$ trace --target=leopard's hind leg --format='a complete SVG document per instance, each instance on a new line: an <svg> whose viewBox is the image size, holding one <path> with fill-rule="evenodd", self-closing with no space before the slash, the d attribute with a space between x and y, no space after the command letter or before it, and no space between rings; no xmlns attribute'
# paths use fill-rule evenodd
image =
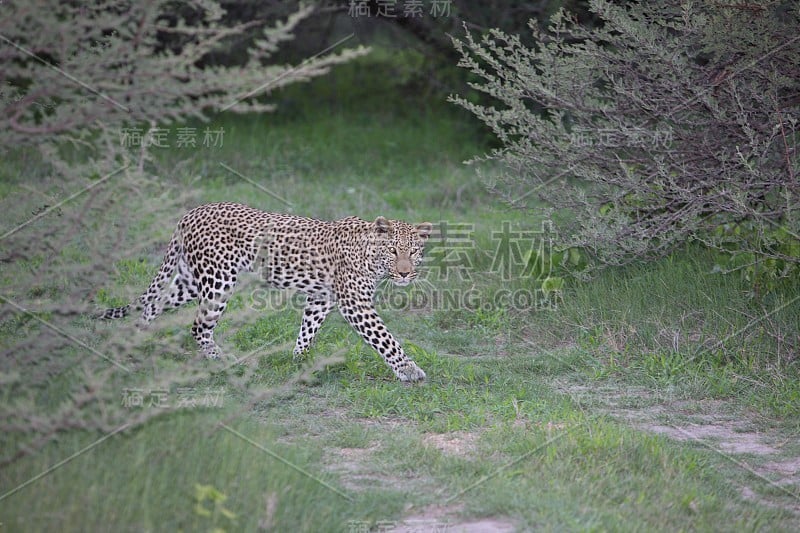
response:
<svg viewBox="0 0 800 533"><path fill-rule="evenodd" d="M154 318L159 315L165 310L176 308L194 300L198 298L198 285L183 256L178 259L177 272L168 289L156 302L153 310Z"/></svg>
<svg viewBox="0 0 800 533"><path fill-rule="evenodd" d="M228 299L231 295L237 280L237 275L227 275L224 281L218 280L214 281L210 279L205 285L201 279L198 289L199 293L199 304L197 314L191 332L206 357L210 359L219 359L222 354L213 337L213 331L226 308Z"/></svg>
<svg viewBox="0 0 800 533"><path fill-rule="evenodd" d="M139 298L139 303L143 311L140 319L138 323L139 327L145 327L163 311L165 302L169 299L170 294L165 294L164 290L166 283L173 279L178 268L178 263L182 260L184 252L180 234L180 230L176 230L169 244L164 258L158 272L152 281L146 292Z"/></svg>
<svg viewBox="0 0 800 533"><path fill-rule="evenodd" d="M125 317L132 311L142 311L142 315L138 323L139 327L144 327L161 313L166 306L174 307L190 300L182 301L176 305L169 305L170 302L177 302L183 299L180 295L180 288L193 287L192 291L187 290L183 293L187 295L193 292L196 298L197 289L187 267L185 271L189 276L182 275L180 268L177 277L173 278L176 268L183 259L183 249L179 232L176 231L169 244L164 258L158 272L152 281L146 292L139 297L133 302L124 306L107 309L95 315L94 318L111 320ZM172 279L172 283L169 294L165 295L163 290L166 282ZM181 278L180 284L176 286L176 281ZM192 283L184 282L191 279Z"/></svg>

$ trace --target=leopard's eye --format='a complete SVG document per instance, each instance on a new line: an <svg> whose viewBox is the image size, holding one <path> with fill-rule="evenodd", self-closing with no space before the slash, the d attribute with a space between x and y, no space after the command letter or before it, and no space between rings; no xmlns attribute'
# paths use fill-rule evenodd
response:
<svg viewBox="0 0 800 533"><path fill-rule="evenodd" d="M397 253L396 248L394 247L389 247L389 251L391 254L396 255Z"/></svg>

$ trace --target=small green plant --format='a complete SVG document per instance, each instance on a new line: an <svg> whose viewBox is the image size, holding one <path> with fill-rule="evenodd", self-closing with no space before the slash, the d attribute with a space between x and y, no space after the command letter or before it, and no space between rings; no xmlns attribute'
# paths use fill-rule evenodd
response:
<svg viewBox="0 0 800 533"><path fill-rule="evenodd" d="M228 498L226 495L211 485L205 485L197 483L194 488L194 513L198 516L208 519L211 525L210 531L213 533L223 533L227 530L219 524L223 524L229 527L236 527L237 515L224 505Z"/></svg>
<svg viewBox="0 0 800 533"><path fill-rule="evenodd" d="M509 321L508 313L506 309L502 307L478 307L469 316L468 320L470 324L492 331L502 330L508 325Z"/></svg>
<svg viewBox="0 0 800 533"><path fill-rule="evenodd" d="M795 234L785 226L769 228L747 221L725 224L715 229L714 235L722 252L712 272L729 275L738 274L751 286L750 297L758 298L766 294L788 288L800 278L800 241ZM758 253L744 243L756 243L757 249L767 253Z"/></svg>

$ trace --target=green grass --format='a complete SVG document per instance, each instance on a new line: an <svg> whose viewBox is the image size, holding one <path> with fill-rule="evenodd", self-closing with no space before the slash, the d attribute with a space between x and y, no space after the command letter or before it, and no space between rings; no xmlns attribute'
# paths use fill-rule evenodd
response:
<svg viewBox="0 0 800 533"><path fill-rule="evenodd" d="M296 361L289 348L263 353L294 340L301 317L295 300L272 298L253 280L240 287L216 333L222 347L239 356L258 351L247 363L224 371L215 363L194 363L195 347L188 333L193 308L165 315L146 332L135 331L133 321L99 325L79 313L42 314L88 346L114 353L135 372L113 374L113 394L82 408L95 417L118 408L123 389L167 386L172 399L180 386L225 388L224 409L198 408L169 413L108 439L12 494L2 496L108 434L71 428L45 446L0 469L0 523L10 530L207 530L346 531L440 511L431 519L440 526L485 517L507 520L520 530L797 530L796 484L772 485L782 477L763 468L755 475L732 460L715 439L685 443L647 429L737 420L777 450L771 456L731 455L758 468L800 455L795 443L800 424L800 385L796 339L800 313L792 289L756 301L749 297L745 280L712 274L715 256L692 248L657 263L604 273L590 283L568 283L556 309L527 309L502 299L510 291L534 291L538 282L528 277L505 279L491 268L499 248L496 234L507 221L512 231L540 229L538 214L505 209L461 161L486 149L482 133L455 111L427 105L412 109L413 97L382 110L373 98L325 108L347 85L337 77L283 93L284 110L269 117L214 117L211 126L226 129L222 148L169 149L156 153L159 181L111 190L126 218L91 211L99 233L105 225L125 225L97 258L93 232L70 235L56 254L0 264L1 294L36 310L41 303L120 305L146 288L181 210L161 210L161 201L185 208L207 201L240 201L265 209L325 218L353 215L469 224L471 246L464 250L470 276L428 277L436 290L477 296L450 307L425 300L399 310L394 299L422 288L382 289L378 310L429 378L423 385L403 385L338 315L329 317L308 357ZM104 362L30 317L9 311L0 321L0 344L20 366L0 375L0 403L22 402L14 371L30 373L42 410L73 405L93 382L80 372L91 362L105 372ZM26 194L31 187L65 198L70 185L50 182L29 155L19 154L0 163L5 229L24 219L43 202ZM337 352L344 357L301 380L295 378L315 363ZM89 287L75 273L88 267L102 272ZM26 441L24 435L5 435L0 441L8 451ZM40 340L24 344L37 335L62 339L56 349ZM41 376L35 357L56 371ZM222 421L251 442L222 427ZM363 87L368 95L384 86Z"/></svg>
<svg viewBox="0 0 800 533"><path fill-rule="evenodd" d="M209 531L215 529L253 531L264 523L283 530L304 531L339 531L346 528L347 521L356 518L384 516L386 512L398 512L400 505L391 489L353 499L338 487L336 479L320 471L320 452L310 447L288 446L277 442L273 431L264 425L251 421L235 421L227 423L229 430L217 424L229 413L224 411L213 416L203 412L178 413L100 444L53 471L43 482L31 484L3 501L3 526L11 530L32 531L53 529L78 530ZM3 488L20 484L62 460L64 452L81 450L94 442L96 438L83 434L72 434L7 473L3 480ZM225 500L197 494L198 486L212 486L224 495ZM268 512L268 501L275 498L274 513ZM274 458L273 454L297 467L293 468ZM21 502L37 502L34 507Z"/></svg>
<svg viewBox="0 0 800 533"><path fill-rule="evenodd" d="M591 283L578 286L568 291L558 313L537 315L530 332L553 345L569 341L576 344L582 355L574 367L587 378L616 379L688 396L727 399L761 411L767 416L775 416L796 427L800 411L798 381L790 377L799 375L800 363L796 356L797 344L790 340L800 321L800 306L794 304L800 296L800 286L757 301L748 296L749 285L739 277L710 274L716 261L713 255L700 249L675 255L657 264L630 268L621 272L607 272Z"/></svg>

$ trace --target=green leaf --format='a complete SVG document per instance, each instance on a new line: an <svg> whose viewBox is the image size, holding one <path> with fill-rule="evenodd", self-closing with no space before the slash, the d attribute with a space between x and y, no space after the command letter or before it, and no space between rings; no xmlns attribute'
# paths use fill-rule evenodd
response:
<svg viewBox="0 0 800 533"><path fill-rule="evenodd" d="M202 503L197 503L194 507L194 511L197 515L205 517L209 517L212 515L211 511L205 508L200 504Z"/></svg>
<svg viewBox="0 0 800 533"><path fill-rule="evenodd" d="M545 279L542 283L542 290L546 293L562 290L564 283L564 279L561 277L553 276Z"/></svg>

